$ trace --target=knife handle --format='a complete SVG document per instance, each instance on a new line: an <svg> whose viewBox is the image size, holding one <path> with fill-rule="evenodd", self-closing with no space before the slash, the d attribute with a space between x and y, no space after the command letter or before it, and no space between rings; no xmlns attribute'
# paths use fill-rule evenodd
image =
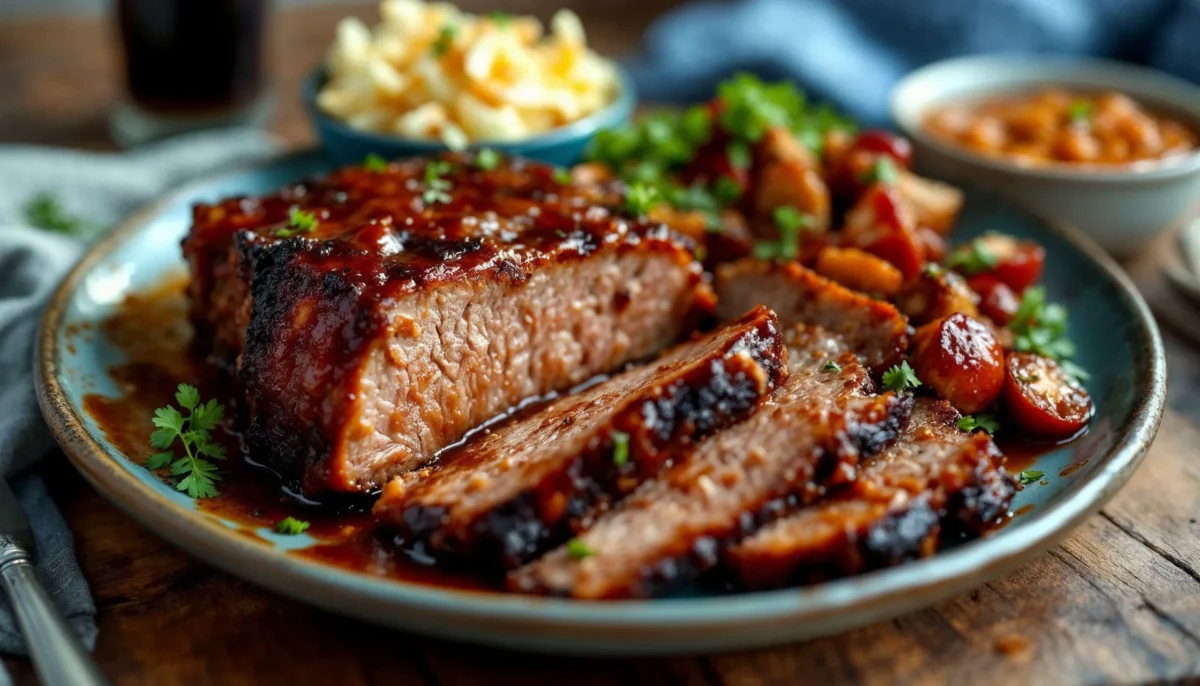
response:
<svg viewBox="0 0 1200 686"><path fill-rule="evenodd" d="M108 682L54 604L35 575L33 567L27 558L10 557L0 563L0 581L10 601L25 640L32 663L41 683L47 686L105 686Z"/></svg>

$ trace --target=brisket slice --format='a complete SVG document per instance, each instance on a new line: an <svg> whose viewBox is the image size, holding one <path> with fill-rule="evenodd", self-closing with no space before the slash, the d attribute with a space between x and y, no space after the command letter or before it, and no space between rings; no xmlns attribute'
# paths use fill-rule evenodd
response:
<svg viewBox="0 0 1200 686"><path fill-rule="evenodd" d="M515 591L598 599L644 597L664 592L690 580L716 564L724 547L753 532L760 524L818 498L827 487L850 479L860 455L874 451L893 438L912 403L909 398L869 395L872 385L867 372L848 351L831 358L828 335L814 334L805 339L812 350L789 351L789 377L750 418L702 442L653 481L647 482L571 541L508 575L508 586ZM840 370L825 369L830 360L837 360Z"/></svg>
<svg viewBox="0 0 1200 686"><path fill-rule="evenodd" d="M720 318L727 319L739 315L755 305L765 305L776 312L785 328L798 324L816 325L841 336L851 350L860 355L875 372L879 372L899 362L907 346L907 321L893 305L874 299L829 280L796 263L778 263L746 259L718 266L715 273L715 287L718 298L717 313Z"/></svg>
<svg viewBox="0 0 1200 686"><path fill-rule="evenodd" d="M918 398L910 419L898 441L865 464L854 483L818 503L768 525L728 551L728 564L743 584L750 589L776 588L797 583L808 583L894 565L934 553L943 529L978 532L1005 512L1016 489L1000 465L1001 455L985 432L970 434L957 430L958 413L945 401Z"/></svg>
<svg viewBox="0 0 1200 686"><path fill-rule="evenodd" d="M615 498L656 475L665 464L696 441L747 416L785 375L783 342L773 312L758 307L739 320L700 339L675 347L655 362L629 370L581 392L558 399L536 413L487 432L441 460L439 466L397 477L389 483L374 510L376 517L394 528L406 544L421 544L428 554L467 557L490 566L513 568L568 538L572 529ZM613 435L619 432L628 436L621 464L615 464Z"/></svg>
<svg viewBox="0 0 1200 686"><path fill-rule="evenodd" d="M467 157L450 157L451 171L433 169L450 187L445 198L429 195L424 158L394 163L384 173L350 167L262 198L236 198L194 209L194 225L183 246L193 271L192 310L200 350L235 373L248 423L245 438L252 457L302 486L303 493L368 491L382 486L388 477L421 467L472 429L530 398L568 389L588 379L656 353L691 331L694 311L712 303L688 243L660 225L629 220L613 214L621 199L602 188L561 186L550 166L514 161L488 173L474 168ZM312 231L280 236L294 208L312 213L318 224Z"/></svg>

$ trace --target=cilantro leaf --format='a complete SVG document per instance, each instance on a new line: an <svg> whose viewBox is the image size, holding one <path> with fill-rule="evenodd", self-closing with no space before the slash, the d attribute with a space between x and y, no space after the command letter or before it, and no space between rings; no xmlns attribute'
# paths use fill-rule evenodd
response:
<svg viewBox="0 0 1200 686"><path fill-rule="evenodd" d="M301 520L288 516L276 524L275 531L282 535L298 535L307 530L310 526L309 522Z"/></svg>
<svg viewBox="0 0 1200 686"><path fill-rule="evenodd" d="M23 210L26 220L30 225L46 231L69 234L78 234L87 227L86 222L70 214L56 196L48 192L43 192L32 197L24 206Z"/></svg>
<svg viewBox="0 0 1200 686"><path fill-rule="evenodd" d="M729 164L735 169L742 170L750 168L752 161L752 154L748 145L740 141L734 141L727 146L726 153Z"/></svg>
<svg viewBox="0 0 1200 686"><path fill-rule="evenodd" d="M629 444L630 436L628 433L619 431L612 431L610 435L613 446L613 462L618 467L622 467L628 462L629 456Z"/></svg>
<svg viewBox="0 0 1200 686"><path fill-rule="evenodd" d="M916 388L922 385L921 381L917 377L914 371L909 365L906 360L884 372L882 379L885 389L900 393Z"/></svg>
<svg viewBox="0 0 1200 686"><path fill-rule="evenodd" d="M1067 309L1060 304L1047 302L1044 288L1039 286L1026 289L1017 310L1008 326L1014 335L1013 344L1015 349L1022 352L1031 352L1058 361L1067 374L1084 382L1089 376L1085 370L1077 364L1069 362L1076 352L1076 346L1067 336Z"/></svg>
<svg viewBox="0 0 1200 686"><path fill-rule="evenodd" d="M966 415L960 418L957 423L957 428L963 431L971 432L977 430L982 430L994 436L1001 426L991 414L979 414L977 415Z"/></svg>
<svg viewBox="0 0 1200 686"><path fill-rule="evenodd" d="M175 487L194 498L212 497L218 494L215 484L221 478L215 465L202 457L225 459L226 447L212 441L211 432L224 417L224 407L214 399L202 403L198 389L188 384L179 384L175 397L176 402L187 414L174 406L158 407L151 422L157 429L150 434L149 442L152 447L161 451L152 455L145 463L148 469L157 470L168 468L170 476L179 478ZM177 440L183 448L182 457L170 449Z"/></svg>
<svg viewBox="0 0 1200 686"><path fill-rule="evenodd" d="M567 542L566 547L567 552L570 558L577 560L587 558L595 555L595 551L588 546L581 540L577 538L573 538Z"/></svg>
<svg viewBox="0 0 1200 686"><path fill-rule="evenodd" d="M733 179L724 175L720 175L713 183L713 188L712 193L716 200L723 206L730 206L736 203L741 197L743 192L741 186Z"/></svg>
<svg viewBox="0 0 1200 686"><path fill-rule="evenodd" d="M1029 485L1040 480L1045 476L1045 472L1041 470L1026 470L1021 472L1017 475L1017 479L1021 485Z"/></svg>

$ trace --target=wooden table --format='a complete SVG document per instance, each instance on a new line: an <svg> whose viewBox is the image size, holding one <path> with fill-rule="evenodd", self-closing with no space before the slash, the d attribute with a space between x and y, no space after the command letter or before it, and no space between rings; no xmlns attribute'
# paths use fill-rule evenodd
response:
<svg viewBox="0 0 1200 686"><path fill-rule="evenodd" d="M1200 352L1181 337L1164 330L1171 383L1167 412L1156 444L1137 475L1101 513L1088 521L1066 542L1009 577L939 606L832 638L780 648L733 654L641 660L588 660L519 655L392 632L340 618L276 596L189 558L119 512L81 481L60 456L46 465L55 494L74 533L81 562L99 608L100 637L95 656L117 683L444 684L670 684L739 686L804 683L1138 683L1200 676ZM95 18L25 21L0 27L0 140L106 148L105 110L117 89L116 62L108 26ZM284 13L275 23L272 43L279 102L272 128L292 144L306 144L313 140L293 97L302 74L315 64L345 8L314 7ZM663 0L609 0L582 12L594 42L607 52L627 50L650 19L670 3ZM506 2L508 7L545 15L548 1ZM22 683L34 681L27 661L6 661Z"/></svg>

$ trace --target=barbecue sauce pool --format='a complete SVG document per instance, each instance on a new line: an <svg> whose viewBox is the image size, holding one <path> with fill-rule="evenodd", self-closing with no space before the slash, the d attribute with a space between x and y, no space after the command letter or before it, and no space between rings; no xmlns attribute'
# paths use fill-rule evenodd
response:
<svg viewBox="0 0 1200 686"><path fill-rule="evenodd" d="M290 553L361 573L439 587L478 591L503 591L502 579L481 577L464 570L434 564L417 551L399 548L376 529L368 498L319 504L304 500L284 490L275 474L253 462L253 455L245 455L241 438L232 427L238 408L216 372L192 354L186 299L187 275L180 272L150 290L130 295L98 329L67 332L69 337L102 335L123 352L127 362L110 368L107 373L120 390L118 398L94 393L84 395L84 409L114 446L134 462L144 462L154 451L148 444L155 409L175 402L174 396L179 382L198 386L203 399L216 398L225 404L227 420L213 437L226 446L229 457L218 465L222 471L218 496L196 500L199 510L239 523L239 532L251 538L260 538L258 528L272 529L288 515L310 523L309 533L318 543ZM1009 472L1015 474L1035 463L1037 456L1060 445L1008 441L1003 442ZM517 411L518 416L537 409L538 402ZM1028 506L1012 514L1018 516L1029 510Z"/></svg>

